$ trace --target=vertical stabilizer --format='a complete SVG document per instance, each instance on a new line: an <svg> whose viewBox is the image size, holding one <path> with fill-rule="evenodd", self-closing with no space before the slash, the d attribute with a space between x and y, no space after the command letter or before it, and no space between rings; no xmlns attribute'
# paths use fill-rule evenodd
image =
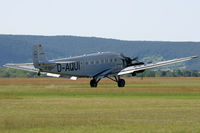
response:
<svg viewBox="0 0 200 133"><path fill-rule="evenodd" d="M38 45L34 45L33 48L33 63L35 68L39 68L40 64L43 64L48 62L48 61L46 57L44 52L43 51L42 45L40 44L36 44Z"/></svg>

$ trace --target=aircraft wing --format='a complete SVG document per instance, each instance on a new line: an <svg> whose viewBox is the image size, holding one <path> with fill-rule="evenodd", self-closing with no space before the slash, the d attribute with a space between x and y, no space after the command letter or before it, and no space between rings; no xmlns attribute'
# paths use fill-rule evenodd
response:
<svg viewBox="0 0 200 133"><path fill-rule="evenodd" d="M34 67L33 63L29 63L19 64L13 64L9 63L2 66L4 66L5 67L17 69L28 71L33 72L38 72L38 69Z"/></svg>
<svg viewBox="0 0 200 133"><path fill-rule="evenodd" d="M147 64L134 66L130 66L125 68L121 70L118 74L119 75L129 74L135 72L148 69L158 67L172 64L181 62L193 59L193 58L197 58L197 56L193 56L189 57L181 58L165 61L162 61L160 62Z"/></svg>

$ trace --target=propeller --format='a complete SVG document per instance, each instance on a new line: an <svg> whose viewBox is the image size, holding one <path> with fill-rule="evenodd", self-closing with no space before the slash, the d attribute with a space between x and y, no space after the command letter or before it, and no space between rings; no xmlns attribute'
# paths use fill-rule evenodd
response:
<svg viewBox="0 0 200 133"><path fill-rule="evenodd" d="M41 75L39 71L37 74L39 77Z"/></svg>
<svg viewBox="0 0 200 133"><path fill-rule="evenodd" d="M138 61L138 57L131 58L123 55L124 54L120 54L123 59L123 61L124 59L128 67L129 66L134 66L139 65L143 65L146 63ZM136 76L136 74L141 73L141 79L143 79L143 74L144 70L140 70L142 71L133 72L132 75L132 76Z"/></svg>
<svg viewBox="0 0 200 133"><path fill-rule="evenodd" d="M40 70L39 70L37 74L39 77L41 75Z"/></svg>
<svg viewBox="0 0 200 133"><path fill-rule="evenodd" d="M134 64L131 62L135 61L136 63L140 62L138 61L138 57L131 58L123 55L124 54L120 54L126 62L127 64L127 66L132 66Z"/></svg>

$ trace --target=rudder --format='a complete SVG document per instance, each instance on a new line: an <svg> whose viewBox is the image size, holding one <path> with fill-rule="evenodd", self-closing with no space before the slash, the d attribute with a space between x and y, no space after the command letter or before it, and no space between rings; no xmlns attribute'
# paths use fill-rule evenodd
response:
<svg viewBox="0 0 200 133"><path fill-rule="evenodd" d="M46 57L44 52L43 51L42 45L40 44L36 44L38 45L34 45L33 48L33 64L35 68L39 68L40 64L47 63L48 61Z"/></svg>

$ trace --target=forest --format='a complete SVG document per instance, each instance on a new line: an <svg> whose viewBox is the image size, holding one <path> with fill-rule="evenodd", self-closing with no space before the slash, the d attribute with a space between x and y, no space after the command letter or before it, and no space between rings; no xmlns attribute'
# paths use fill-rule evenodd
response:
<svg viewBox="0 0 200 133"><path fill-rule="evenodd" d="M136 74L137 77L200 77L200 73L198 71L188 70L183 70L167 71L159 70L155 71L151 70L146 70L145 72ZM12 69L10 68L6 68L0 67L0 78L30 78L47 77L44 75L38 76L37 73L29 72L21 70ZM126 75L123 77L130 77L133 75Z"/></svg>
<svg viewBox="0 0 200 133"><path fill-rule="evenodd" d="M200 56L200 42L178 42L156 41L130 41L120 40L105 38L89 37L69 36L45 36L23 35L0 35L0 66L1 66L7 63L25 63L32 62L32 46L35 44L42 44L47 55L48 59L53 59L86 54L98 52L111 52L122 53L127 56L132 57L138 57L139 60L144 60L145 63L163 60L185 57L190 56ZM186 62L180 66L174 66L173 69L190 70L200 70L200 58L194 60Z"/></svg>

